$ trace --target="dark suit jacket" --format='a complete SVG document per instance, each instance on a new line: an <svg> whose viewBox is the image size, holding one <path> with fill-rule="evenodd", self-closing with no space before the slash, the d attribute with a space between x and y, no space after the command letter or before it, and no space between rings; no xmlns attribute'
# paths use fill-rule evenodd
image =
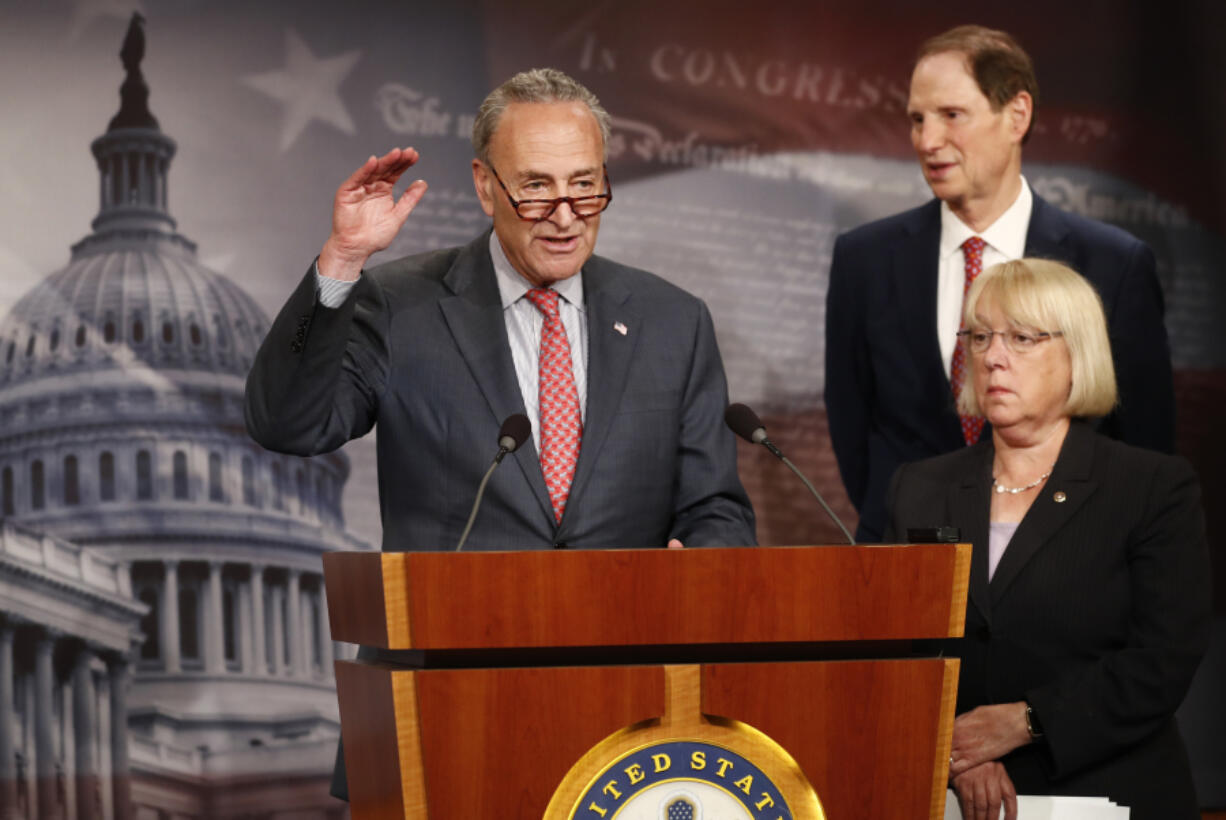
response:
<svg viewBox="0 0 1226 820"><path fill-rule="evenodd" d="M308 273L275 320L247 379L246 413L249 432L265 448L302 455L328 452L378 425L379 486L385 550L452 549L462 531L481 478L495 452L502 419L523 409L488 247L488 232L468 245L398 260L365 272L344 304L335 310L318 305L313 271ZM650 274L594 256L583 268L589 339L587 414L580 455L563 521L555 523L538 456L530 439L494 473L466 548L659 547L675 536L689 546L754 544L754 516L737 474L734 438L721 419L727 401L725 377L709 313L700 300Z"/></svg>
<svg viewBox="0 0 1226 820"><path fill-rule="evenodd" d="M936 332L940 202L934 199L926 205L858 228L839 237L834 247L827 301L825 398L832 442L846 490L860 513L859 539L879 540L885 520L885 495L889 479L900 464L965 447ZM1100 424L1102 432L1127 442L1169 453L1174 451L1174 394L1169 348L1163 320L1163 298L1150 248L1120 229L1061 211L1035 195L1026 243L1025 255L1059 260L1083 275L1093 284L1104 302L1120 393L1120 408Z"/></svg>
<svg viewBox="0 0 1226 820"><path fill-rule="evenodd" d="M904 539L908 528L953 524L973 547L965 638L952 642L948 652L962 658L957 707L959 714L984 704L1026 701L1033 707L1046 736L1005 756L1004 763L1020 794L1103 795L1131 808L1133 820L1199 818L1188 762L1173 716L1208 645L1211 607L1209 559L1198 480L1184 459L1129 446L1095 433L1087 423L1074 422L1051 475L1013 536L990 583L987 577L990 489L994 451L991 440L899 469L889 488L888 540Z"/></svg>

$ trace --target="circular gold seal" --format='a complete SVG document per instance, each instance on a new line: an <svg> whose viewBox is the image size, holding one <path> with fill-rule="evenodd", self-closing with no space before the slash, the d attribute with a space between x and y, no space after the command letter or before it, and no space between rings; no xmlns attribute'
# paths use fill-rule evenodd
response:
<svg viewBox="0 0 1226 820"><path fill-rule="evenodd" d="M544 820L788 820L826 820L820 801L795 760L776 742L748 724L702 714L699 708L698 666L666 667L667 709L664 718L625 728L604 739L577 761L558 786L544 814Z"/></svg>

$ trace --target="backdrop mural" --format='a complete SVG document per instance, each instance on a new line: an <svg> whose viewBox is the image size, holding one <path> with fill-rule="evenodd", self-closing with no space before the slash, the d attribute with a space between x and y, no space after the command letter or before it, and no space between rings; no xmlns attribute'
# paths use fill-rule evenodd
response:
<svg viewBox="0 0 1226 820"><path fill-rule="evenodd" d="M923 202L930 196L911 155L904 112L911 55L922 38L964 21L1010 29L1036 59L1042 96L1023 171L1037 192L1060 207L1120 225L1154 246L1165 291L1179 402L1179 448L1202 473L1215 552L1219 613L1226 585L1222 412L1226 386L1226 60L1220 48L1226 13L1218 3L1085 2L1075 15L1053 0L984 12L980 3L950 2L937 10L882 0L851 4L613 3L316 3L167 0L0 3L0 467L5 477L0 559L0 805L3 816L322 816L339 810L322 795L337 726L318 554L326 549L365 548L380 543L373 437L351 443L342 454L308 461L271 456L247 441L241 427L241 381L262 331L326 239L334 187L367 156L400 144L417 146L430 191L386 257L465 242L485 228L468 170L471 119L487 89L519 69L552 64L588 83L615 117L609 167L618 197L605 216L597 252L657 272L706 299L714 315L733 399L754 405L777 441L852 525L855 515L842 491L825 429L823 355L825 292L833 238L843 229ZM839 535L789 474L764 453L744 446L739 456L765 544L832 543ZM1182 714L1203 802L1226 806L1226 714L1211 694L1226 685L1226 640L1220 615L1215 644ZM158 136L134 145L107 140L130 74L118 54L134 10L144 15L147 44L139 66Z"/></svg>

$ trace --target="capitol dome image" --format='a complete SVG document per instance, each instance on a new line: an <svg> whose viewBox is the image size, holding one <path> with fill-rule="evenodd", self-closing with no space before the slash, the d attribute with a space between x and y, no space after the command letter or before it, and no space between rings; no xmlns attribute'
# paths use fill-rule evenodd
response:
<svg viewBox="0 0 1226 820"><path fill-rule="evenodd" d="M248 438L241 415L245 377L269 320L241 286L198 262L196 244L179 232L169 209L169 172L177 147L152 114L140 65L145 49L143 20L135 15L124 42L120 109L91 147L99 169L98 212L90 233L72 246L70 262L21 297L0 327L0 817L340 817L344 806L326 796L339 728L320 555L326 551L369 548L345 530L340 501L350 466L344 454L305 459L266 452Z"/></svg>

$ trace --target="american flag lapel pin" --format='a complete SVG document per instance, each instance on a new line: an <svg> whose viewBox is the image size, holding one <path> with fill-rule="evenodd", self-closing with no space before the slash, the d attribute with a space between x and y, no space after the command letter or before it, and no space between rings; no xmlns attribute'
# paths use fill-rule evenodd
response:
<svg viewBox="0 0 1226 820"><path fill-rule="evenodd" d="M613 329L621 335L626 336L628 332L627 326L621 321L618 321L613 324Z"/></svg>

